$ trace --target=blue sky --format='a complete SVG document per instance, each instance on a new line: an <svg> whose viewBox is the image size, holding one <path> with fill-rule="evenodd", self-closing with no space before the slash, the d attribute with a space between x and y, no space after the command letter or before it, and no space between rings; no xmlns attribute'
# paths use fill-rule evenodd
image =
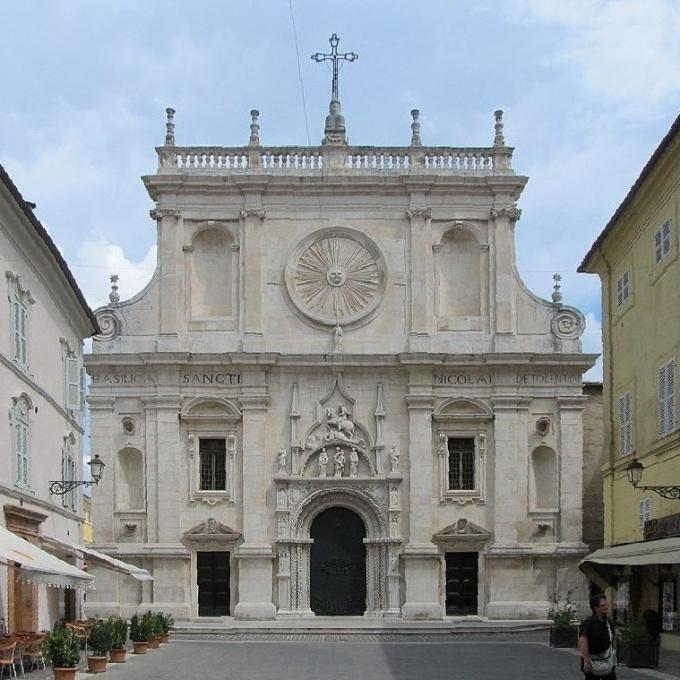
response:
<svg viewBox="0 0 680 680"><path fill-rule="evenodd" d="M139 290L153 272L155 231L140 176L155 172L155 146L163 142L165 106L176 107L177 144L237 145L248 142L249 109L259 108L263 144L318 144L331 90L328 68L310 61L310 53L327 50L331 32L341 35L341 50L356 50L361 58L341 71L340 92L351 142L358 144L408 144L411 107L421 109L423 144L465 146L489 145L493 137L493 110L504 109L506 141L515 147L515 169L531 178L519 205L524 212L517 228L518 268L532 291L549 298L553 271L562 272L564 301L582 308L590 323L583 342L589 352L599 349L599 285L596 278L574 273L583 255L612 214L678 112L680 91L680 3L675 0L566 0L390 1L238 0L154 1L4 0L0 62L0 158L61 249L93 307L106 302L109 272L118 272L123 298ZM308 117L304 117L291 16L291 3L296 23Z"/></svg>

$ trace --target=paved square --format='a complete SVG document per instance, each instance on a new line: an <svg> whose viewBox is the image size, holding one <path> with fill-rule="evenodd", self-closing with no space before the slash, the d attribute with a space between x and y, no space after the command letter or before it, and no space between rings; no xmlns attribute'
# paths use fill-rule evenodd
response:
<svg viewBox="0 0 680 680"><path fill-rule="evenodd" d="M416 680L423 678L440 678L448 680L534 679L573 680L583 677L578 670L578 658L573 652L551 649L540 636L459 636L437 641L424 635L414 639L394 636L362 636L341 642L338 635L290 636L279 641L271 641L274 636L252 635L237 639L214 636L184 641L176 640L143 656L131 656L125 665L110 665L106 680L185 680L222 678L232 680ZM657 671L642 671L618 668L619 680L633 680L647 678L680 678L680 666L676 657ZM79 680L89 677L86 673L78 673Z"/></svg>

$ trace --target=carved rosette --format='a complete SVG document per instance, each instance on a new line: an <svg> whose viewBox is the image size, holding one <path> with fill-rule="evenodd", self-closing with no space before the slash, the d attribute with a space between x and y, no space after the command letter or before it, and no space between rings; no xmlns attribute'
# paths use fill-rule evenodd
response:
<svg viewBox="0 0 680 680"><path fill-rule="evenodd" d="M112 308L104 308L95 312L95 317L101 330L100 334L93 336L93 341L108 341L112 340L121 334L121 321Z"/></svg>
<svg viewBox="0 0 680 680"><path fill-rule="evenodd" d="M386 270L384 260L376 245L363 234L347 229L328 229L311 235L298 246L287 263L285 275L287 291L295 307L310 320L329 326L346 326L365 319L375 312L382 301L386 285Z"/></svg>
<svg viewBox="0 0 680 680"><path fill-rule="evenodd" d="M577 310L570 308L560 308L557 312L551 322L551 329L553 334L557 337L563 339L575 339L580 338L585 329L585 320L582 314Z"/></svg>

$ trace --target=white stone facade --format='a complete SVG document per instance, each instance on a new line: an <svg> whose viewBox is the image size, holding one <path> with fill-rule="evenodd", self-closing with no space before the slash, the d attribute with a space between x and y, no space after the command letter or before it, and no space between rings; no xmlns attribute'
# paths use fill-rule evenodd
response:
<svg viewBox="0 0 680 680"><path fill-rule="evenodd" d="M582 542L582 375L595 361L580 351L584 316L562 303L558 290L550 303L525 289L515 269L514 228L521 214L515 205L527 180L511 169L512 149L505 145L498 111L494 146L484 148L421 147L416 126L412 145L398 148L350 147L342 134L327 135L322 147L260 147L257 112L253 112L250 145L236 148L177 147L171 109L165 146L159 148L159 172L144 178L158 231L158 267L149 285L130 301L116 301L96 312L102 331L86 364L91 377L92 450L111 463L110 472L92 495L96 547L151 570L155 581L139 585L97 571L97 590L88 599L89 614L128 613L151 606L188 618L199 615L198 562L202 553L229 552L229 613L242 620L311 615L315 518L329 508L344 507L359 516L365 530L365 616L437 619L456 610L446 565L457 564L457 554L475 555L471 613L494 618L545 617L551 594L571 590L586 600L585 584L575 565L587 549ZM202 441L225 442L218 488L202 489Z"/></svg>
<svg viewBox="0 0 680 680"><path fill-rule="evenodd" d="M82 340L98 331L94 317L56 247L4 169L0 165L0 264L3 312L0 316L0 402L5 412L0 421L0 525L43 548L44 538L80 544L83 518L82 488L62 496L49 494L49 481L82 478L83 400L81 393ZM0 627L10 631L47 629L57 618L80 617L80 599L72 590L23 583L18 579L19 567L0 564ZM67 555L60 554L60 558L73 562Z"/></svg>

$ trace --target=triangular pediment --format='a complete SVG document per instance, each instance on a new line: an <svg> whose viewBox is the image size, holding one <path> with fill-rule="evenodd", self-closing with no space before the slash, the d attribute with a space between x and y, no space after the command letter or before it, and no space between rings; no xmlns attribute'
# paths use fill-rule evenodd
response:
<svg viewBox="0 0 680 680"><path fill-rule="evenodd" d="M241 533L234 530L228 526L212 518L210 518L183 533L183 540L191 540L211 538L212 537L223 540L236 540L241 537Z"/></svg>
<svg viewBox="0 0 680 680"><path fill-rule="evenodd" d="M457 522L448 526L437 533L433 535L433 543L449 543L453 541L470 540L485 541L491 538L491 533L487 530L464 518L460 518Z"/></svg>

